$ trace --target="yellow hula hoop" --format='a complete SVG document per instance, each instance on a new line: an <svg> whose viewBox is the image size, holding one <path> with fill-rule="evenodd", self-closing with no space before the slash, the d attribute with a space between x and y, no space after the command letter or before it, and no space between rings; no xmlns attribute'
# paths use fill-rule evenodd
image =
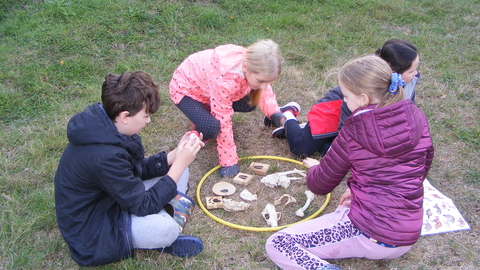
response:
<svg viewBox="0 0 480 270"><path fill-rule="evenodd" d="M300 221L290 224L277 227L254 227L244 226L228 222L217 217L207 210L204 205L200 195L200 191L204 181L214 172L220 168L220 165L218 165L205 174L199 183L197 187L196 194L197 202L199 206L207 216L220 223L233 228L250 231L264 232L271 231L276 231L281 229L287 227L312 219L317 216L325 209L328 204L330 200L331 194L327 194L325 201L321 208L310 216ZM272 156L252 156L248 157L241 158L238 160L259 159L269 159L285 161L294 163L302 166L306 166L304 164L298 161L291 159L282 157Z"/></svg>

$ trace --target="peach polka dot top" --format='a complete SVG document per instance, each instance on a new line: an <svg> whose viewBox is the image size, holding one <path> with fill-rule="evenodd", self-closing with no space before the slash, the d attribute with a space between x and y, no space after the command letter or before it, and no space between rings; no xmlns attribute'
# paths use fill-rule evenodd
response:
<svg viewBox="0 0 480 270"><path fill-rule="evenodd" d="M240 68L243 56L247 49L238 45L229 44L225 45L221 45L213 49L204 50L193 54L183 61L179 67L175 70L169 86L170 97L175 104L178 104L185 95L204 104L208 104L211 109L211 113L220 123L220 132L217 138L217 149L219 158L219 162L222 167L231 166L238 163L238 158L234 141L232 125L232 119L234 112L232 107L232 103L241 99L247 95L251 90ZM260 109L269 117L280 110L273 92L271 85L264 89L259 105Z"/></svg>

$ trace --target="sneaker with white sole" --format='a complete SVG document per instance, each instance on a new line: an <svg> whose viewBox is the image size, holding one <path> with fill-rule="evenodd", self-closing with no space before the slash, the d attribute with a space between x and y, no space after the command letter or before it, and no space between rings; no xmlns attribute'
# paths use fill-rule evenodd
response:
<svg viewBox="0 0 480 270"><path fill-rule="evenodd" d="M298 103L294 102L290 102L285 105L281 107L280 108L281 112L285 112L289 110L292 112L295 117L299 115L301 111L300 105Z"/></svg>
<svg viewBox="0 0 480 270"><path fill-rule="evenodd" d="M301 108L299 104L295 102L290 102L285 105L279 108L282 113L289 110L292 112L295 117L299 115L301 111ZM265 126L274 126L274 125L273 121L266 116L264 118L264 122Z"/></svg>
<svg viewBox="0 0 480 270"><path fill-rule="evenodd" d="M203 243L201 239L197 237L185 235L182 234L168 247L156 249L157 251L170 254L175 256L182 257L194 257L200 254L203 250Z"/></svg>
<svg viewBox="0 0 480 270"><path fill-rule="evenodd" d="M272 131L272 137L277 138L286 138L286 131L283 124L281 127L279 127ZM303 123L298 125L303 129L306 125L308 123Z"/></svg>
<svg viewBox="0 0 480 270"><path fill-rule="evenodd" d="M272 137L277 138L286 138L286 135L284 126L283 125L279 127L272 131Z"/></svg>

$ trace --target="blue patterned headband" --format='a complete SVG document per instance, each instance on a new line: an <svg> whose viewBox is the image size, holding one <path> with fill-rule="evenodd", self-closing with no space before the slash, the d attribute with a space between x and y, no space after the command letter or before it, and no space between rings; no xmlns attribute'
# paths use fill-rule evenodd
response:
<svg viewBox="0 0 480 270"><path fill-rule="evenodd" d="M391 84L389 88L388 92L394 95L396 95L399 86L403 86L402 87L406 84L405 83L402 79L401 74L395 73L397 72L392 72Z"/></svg>

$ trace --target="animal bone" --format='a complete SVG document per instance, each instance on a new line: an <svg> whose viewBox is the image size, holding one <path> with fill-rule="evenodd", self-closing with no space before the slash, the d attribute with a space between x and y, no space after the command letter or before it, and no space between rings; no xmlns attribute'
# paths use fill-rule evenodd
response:
<svg viewBox="0 0 480 270"><path fill-rule="evenodd" d="M223 209L227 211L242 211L246 209L251 205L249 204L244 202L238 201L234 201L231 199L223 199Z"/></svg>
<svg viewBox="0 0 480 270"><path fill-rule="evenodd" d="M258 200L257 199L257 195L252 194L251 192L246 189L245 189L240 193L240 197L245 200L250 201Z"/></svg>
<svg viewBox="0 0 480 270"><path fill-rule="evenodd" d="M272 188L278 186L280 186L286 189L289 187L291 180L298 180L303 178L293 177L288 177L289 174L291 174L295 173L300 175L304 177L306 177L304 171L303 171L295 169L294 170L283 172L279 172L267 175L260 180L260 182L265 184L267 186Z"/></svg>
<svg viewBox="0 0 480 270"><path fill-rule="evenodd" d="M296 211L295 214L300 217L302 217L304 216L304 212L309 206L312 201L313 201L314 197L314 193L309 190L306 190L305 193L307 198L304 206Z"/></svg>
<svg viewBox="0 0 480 270"><path fill-rule="evenodd" d="M285 206L291 203L296 203L296 199L290 195L288 194L283 194L280 198L274 201L274 205L278 205L282 203L282 199L285 198L287 198L287 200L285 204L283 205Z"/></svg>
<svg viewBox="0 0 480 270"><path fill-rule="evenodd" d="M269 203L268 203L262 212L262 216L263 216L267 223L270 227L278 227L278 221L279 221L281 217L281 213L280 212L276 212L275 206Z"/></svg>

